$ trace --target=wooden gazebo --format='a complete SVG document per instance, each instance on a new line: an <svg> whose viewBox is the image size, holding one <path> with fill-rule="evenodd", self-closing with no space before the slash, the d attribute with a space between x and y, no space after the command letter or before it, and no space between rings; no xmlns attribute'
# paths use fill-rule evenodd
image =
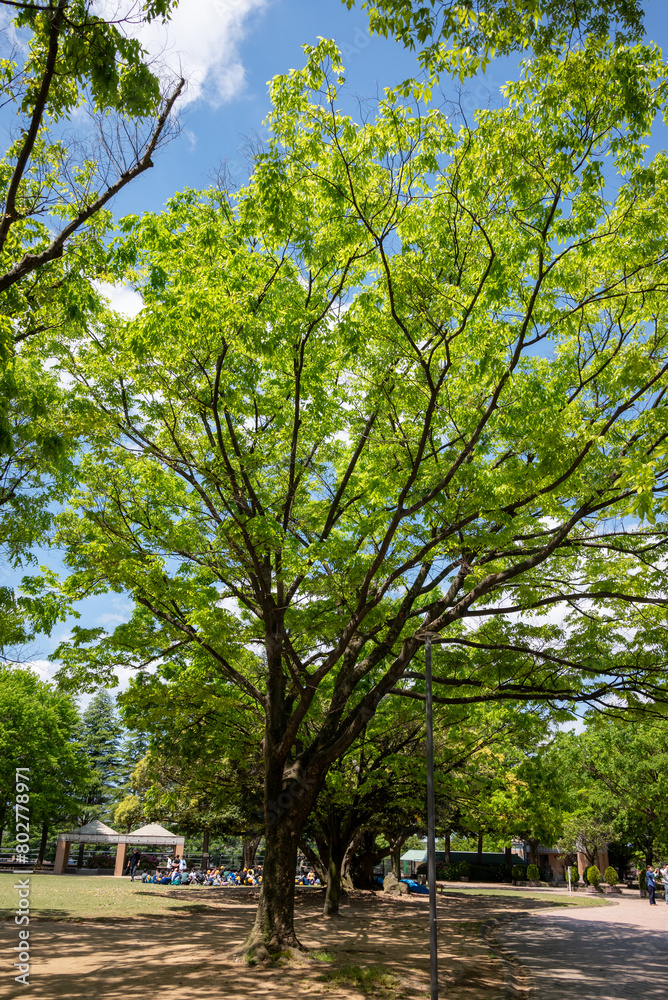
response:
<svg viewBox="0 0 668 1000"><path fill-rule="evenodd" d="M139 846L170 846L174 848L174 857L181 857L184 850L185 838L172 833L160 825L154 823L148 824L126 835L119 834L97 819L71 832L59 834L54 867L54 874L64 874L67 870L71 844L75 843L80 844L85 843L111 845L116 845L116 855L114 876L118 877L123 875L126 855L128 845Z"/></svg>
<svg viewBox="0 0 668 1000"><path fill-rule="evenodd" d="M184 850L185 838L171 833L159 824L150 823L128 834L119 837L114 875L117 877L122 876L125 866L125 858L128 845L139 846L174 846L174 857L181 857Z"/></svg>
<svg viewBox="0 0 668 1000"><path fill-rule="evenodd" d="M59 834L54 865L54 874L63 874L67 869L71 844L75 843L79 844L84 843L111 845L118 845L120 835L97 819L71 832Z"/></svg>

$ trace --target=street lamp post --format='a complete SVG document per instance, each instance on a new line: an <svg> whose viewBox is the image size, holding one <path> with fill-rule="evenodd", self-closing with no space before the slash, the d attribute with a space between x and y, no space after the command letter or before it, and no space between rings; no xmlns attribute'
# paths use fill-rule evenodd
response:
<svg viewBox="0 0 668 1000"><path fill-rule="evenodd" d="M431 635L427 635L425 639L426 718L427 754L427 806L428 832L427 843L428 866L430 951L430 1000L438 1000L437 918L436 913L436 866L435 843L435 804L434 781L432 673L431 658Z"/></svg>

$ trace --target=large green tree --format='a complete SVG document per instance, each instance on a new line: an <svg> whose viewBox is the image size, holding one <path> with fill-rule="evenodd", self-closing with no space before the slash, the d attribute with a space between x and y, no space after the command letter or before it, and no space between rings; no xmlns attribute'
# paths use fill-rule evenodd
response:
<svg viewBox="0 0 668 1000"><path fill-rule="evenodd" d="M72 819L76 815L90 775L90 770L80 751L80 718L71 696L40 680L33 671L23 668L10 668L3 665L0 669L0 842L3 828L15 833L17 816L14 812L16 775L16 768L27 769L30 801L26 806L31 837L41 829L41 856L43 856L48 829L55 824Z"/></svg>
<svg viewBox="0 0 668 1000"><path fill-rule="evenodd" d="M131 32L134 23L168 17L175 0L148 0L116 10L106 20L98 5L86 0L18 3L0 0L8 16L0 42L0 97L9 140L0 161L0 558L16 570L30 562L33 548L47 539L51 512L61 497L63 481L72 472L71 457L82 427L67 402L67 391L49 366L54 342L82 331L101 303L92 281L105 277L99 243L109 231L111 219L107 207L116 193L153 165L153 155L175 130L172 110L184 84L179 80L164 94L146 53ZM56 618L68 613L55 602L47 579L26 580L20 594L10 587L0 588L0 655L10 659L39 632L49 633Z"/></svg>
<svg viewBox="0 0 668 1000"><path fill-rule="evenodd" d="M649 862L668 851L668 797L666 793L666 769L668 765L668 723L664 718L614 719L591 716L584 732L577 734L563 734L561 752L571 777L571 808L573 819L570 825L574 828L591 820L600 823L606 832L605 842L614 840L643 855Z"/></svg>
<svg viewBox="0 0 668 1000"><path fill-rule="evenodd" d="M63 677L84 685L111 679L118 663L144 670L150 661L188 651L243 692L263 715L266 875L249 948L260 954L298 944L293 927L293 876L299 837L329 768L358 737L383 699L396 690L423 700L421 673L413 662L428 632L435 638L434 676L440 700L456 704L490 700L627 701L664 696L665 530L668 340L664 316L667 269L664 230L668 163L663 153L646 163L644 142L663 103L664 64L651 46L624 50L596 41L564 60L548 52L526 67L501 110L480 113L475 128L458 129L438 110L422 114L388 96L374 119L360 125L338 111L335 79L322 68L331 57L335 77L342 70L331 42L310 51L307 68L274 81L269 143L247 188L237 195L185 193L172 199L165 214L126 219L127 236L114 246L119 277L135 281L145 308L130 323L111 317L59 358L89 416L91 435L69 511L60 518L59 543L68 550L69 594L122 590L134 598L134 616L110 635L80 628L60 651ZM534 618L552 606L570 612L562 627ZM623 63L628 86L612 86ZM618 174L609 190L602 164Z"/></svg>

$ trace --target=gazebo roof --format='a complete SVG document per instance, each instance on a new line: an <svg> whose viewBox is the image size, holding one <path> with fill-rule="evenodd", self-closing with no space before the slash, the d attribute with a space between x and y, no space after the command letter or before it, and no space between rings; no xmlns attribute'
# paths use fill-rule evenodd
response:
<svg viewBox="0 0 668 1000"><path fill-rule="evenodd" d="M68 833L60 834L58 839L72 843L119 843L119 834L99 820L94 820L81 827Z"/></svg>
<svg viewBox="0 0 668 1000"><path fill-rule="evenodd" d="M185 843L184 836L175 835L159 824L154 823L148 824L126 835L121 835L114 831L99 820L95 820L71 832L59 834L58 840L73 843L94 843L177 846Z"/></svg>
<svg viewBox="0 0 668 1000"><path fill-rule="evenodd" d="M155 823L150 823L122 837L122 841L129 844L168 845L184 844L185 837L175 835L159 824Z"/></svg>

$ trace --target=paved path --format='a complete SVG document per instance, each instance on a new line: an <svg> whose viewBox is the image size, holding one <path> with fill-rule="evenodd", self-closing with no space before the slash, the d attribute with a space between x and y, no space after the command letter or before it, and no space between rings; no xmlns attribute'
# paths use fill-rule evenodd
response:
<svg viewBox="0 0 668 1000"><path fill-rule="evenodd" d="M516 956L532 975L530 1000L664 1000L668 1000L668 908L661 893L655 907L636 897L622 897L614 906L537 912L498 931L496 937L503 947Z"/></svg>

